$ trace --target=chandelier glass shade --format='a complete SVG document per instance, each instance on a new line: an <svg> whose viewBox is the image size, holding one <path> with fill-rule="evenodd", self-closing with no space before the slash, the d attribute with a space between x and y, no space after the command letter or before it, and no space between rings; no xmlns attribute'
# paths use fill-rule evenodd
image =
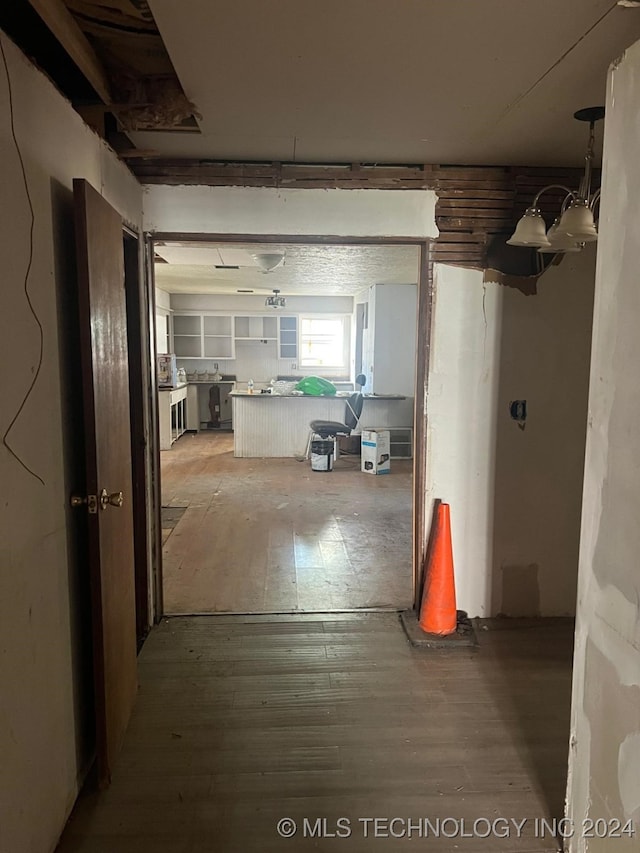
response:
<svg viewBox="0 0 640 853"><path fill-rule="evenodd" d="M586 243L596 241L598 236L595 213L600 197L600 190L591 193L592 166L594 150L594 131L595 123L604 117L604 107L591 107L576 112L573 117L580 121L589 122L590 128L589 140L585 160L585 169L578 190L572 190L564 185L556 184L548 185L539 191L519 221L513 234L507 241L509 245L538 248L538 252L547 253L579 252ZM563 190L565 194L559 213L548 231L539 206L540 197L549 190Z"/></svg>
<svg viewBox="0 0 640 853"><path fill-rule="evenodd" d="M280 266L284 263L285 256L285 252L268 252L266 253L256 253L252 255L252 257L257 265L263 273L267 273Z"/></svg>

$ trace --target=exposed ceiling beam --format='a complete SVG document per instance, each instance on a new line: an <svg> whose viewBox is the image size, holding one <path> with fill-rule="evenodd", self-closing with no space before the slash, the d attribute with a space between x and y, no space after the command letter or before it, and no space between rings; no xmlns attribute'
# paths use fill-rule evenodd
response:
<svg viewBox="0 0 640 853"><path fill-rule="evenodd" d="M108 78L103 66L86 37L67 8L61 0L29 0L30 4L38 14L85 77L105 104L110 104L112 100Z"/></svg>

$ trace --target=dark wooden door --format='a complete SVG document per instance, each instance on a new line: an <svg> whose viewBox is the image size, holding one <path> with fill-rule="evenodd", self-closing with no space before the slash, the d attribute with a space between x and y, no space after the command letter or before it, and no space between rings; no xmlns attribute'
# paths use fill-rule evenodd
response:
<svg viewBox="0 0 640 853"><path fill-rule="evenodd" d="M121 217L85 180L74 180L81 350L86 457L86 495L76 497L85 500L89 532L88 568L91 578L97 760L98 783L102 786L109 784L114 760L121 746L137 691L135 582L127 330L122 223Z"/></svg>

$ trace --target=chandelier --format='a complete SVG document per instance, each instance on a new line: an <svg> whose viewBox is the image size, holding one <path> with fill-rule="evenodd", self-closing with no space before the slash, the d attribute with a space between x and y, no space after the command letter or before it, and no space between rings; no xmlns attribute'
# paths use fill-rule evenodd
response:
<svg viewBox="0 0 640 853"><path fill-rule="evenodd" d="M594 124L605 117L605 109L601 106L582 109L574 113L574 118L580 121L589 123L589 140L585 158L585 169L577 192L563 185L554 184L544 187L537 193L530 206L519 221L513 234L506 242L511 245L537 248L542 253L580 252L586 243L596 241L598 236L595 215L595 209L600 199L600 188L591 194L592 165L594 149ZM552 190L561 190L566 193L557 216L548 231L538 205L540 197L546 192Z"/></svg>
<svg viewBox="0 0 640 853"><path fill-rule="evenodd" d="M286 307L286 301L285 297L279 295L280 292L278 288L273 290L273 295L269 296L265 299L265 306L275 308L275 309L282 308Z"/></svg>

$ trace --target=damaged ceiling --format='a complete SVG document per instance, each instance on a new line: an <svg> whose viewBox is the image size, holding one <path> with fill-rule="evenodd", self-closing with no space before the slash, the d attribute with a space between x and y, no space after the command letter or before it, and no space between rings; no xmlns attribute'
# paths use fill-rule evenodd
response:
<svg viewBox="0 0 640 853"><path fill-rule="evenodd" d="M71 101L87 122L121 154L134 148L133 142L125 134L131 132L162 133L199 133L199 113L185 93L146 0L13 0L0 6L0 25L30 58L34 60Z"/></svg>
<svg viewBox="0 0 640 853"><path fill-rule="evenodd" d="M574 187L586 144L585 127L571 118L577 108L604 102L607 68L640 34L640 9L611 0L539 0L532 15L523 0L429 0L329 0L315 7L289 0L78 0L16 0L0 9L0 24L28 54L36 59L93 127L104 136L142 182L244 186L433 189L439 194L436 259L478 267L486 263L486 250L496 235L509 230L535 192L552 174ZM601 151L602 125L596 128L596 153Z"/></svg>
<svg viewBox="0 0 640 853"><path fill-rule="evenodd" d="M196 109L185 94L146 0L64 0L65 6L93 49L108 78L112 107L122 129L126 131L153 131L198 130Z"/></svg>
<svg viewBox="0 0 640 853"><path fill-rule="evenodd" d="M604 102L607 68L640 34L640 10L608 0L538 0L532 15L523 0L429 0L328 0L314 7L291 0L102 0L15 0L0 12L0 22L12 37L26 5L39 16L98 92L93 104L109 104L130 141L129 156L159 160L408 165L417 164L580 166L585 142L584 129L571 118L576 109ZM38 58L37 43L27 51ZM55 78L55 67L43 67Z"/></svg>

